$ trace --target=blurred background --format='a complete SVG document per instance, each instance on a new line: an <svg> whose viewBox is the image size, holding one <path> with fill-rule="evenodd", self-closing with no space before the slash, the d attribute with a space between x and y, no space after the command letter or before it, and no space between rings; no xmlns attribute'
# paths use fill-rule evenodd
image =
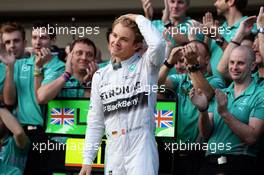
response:
<svg viewBox="0 0 264 175"><path fill-rule="evenodd" d="M56 45L62 48L66 46L66 44L71 42L74 37L81 37L83 33L90 33L86 36L93 40L97 46L102 50L102 59L109 59L110 57L107 48L106 32L115 18L123 14L130 13L138 13L143 14L143 11L140 0L0 0L0 22L15 21L23 24L26 29L28 45L30 47L30 34L32 27L32 23L37 20L44 20L52 23L58 27L69 27L74 26L79 29L79 35L63 34L58 34ZM200 20L205 13L205 12L210 11L215 15L214 0L192 0L187 14L194 19ZM264 0L249 0L248 5L244 13L246 15L257 15L260 5L264 5ZM160 19L164 7L163 0L152 0L154 8L154 19ZM83 28L84 28L90 31L84 32ZM74 31L70 32L74 34Z"/></svg>

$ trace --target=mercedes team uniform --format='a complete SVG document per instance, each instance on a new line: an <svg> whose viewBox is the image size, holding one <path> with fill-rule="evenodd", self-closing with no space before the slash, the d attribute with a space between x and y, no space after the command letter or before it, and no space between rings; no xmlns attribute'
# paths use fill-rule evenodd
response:
<svg viewBox="0 0 264 175"><path fill-rule="evenodd" d="M148 46L147 50L142 57L139 53L135 53L131 58L121 62L121 68L115 70L111 64L99 70L94 74L92 82L91 101L88 117L88 126L85 139L84 164L91 164L95 157L100 144L100 140L105 132L107 138L106 155L105 174L110 175L157 175L159 164L157 148L155 140L155 125L154 110L156 103L156 97L158 73L161 66L164 60L165 48L165 43L161 35L148 19L140 15L136 17L136 22Z"/></svg>

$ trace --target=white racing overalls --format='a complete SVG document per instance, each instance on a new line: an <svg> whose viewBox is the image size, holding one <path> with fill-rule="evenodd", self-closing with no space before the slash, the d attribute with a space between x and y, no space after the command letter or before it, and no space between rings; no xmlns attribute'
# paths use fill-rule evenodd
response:
<svg viewBox="0 0 264 175"><path fill-rule="evenodd" d="M84 156L84 164L91 164L95 157L102 137L105 133L107 137L105 164L105 175L154 175L158 174L159 162L157 148L155 140L155 125L154 110L156 103L157 82L159 70L164 60L165 47L165 43L162 37L149 20L142 16L137 16L136 22L148 46L147 50L141 57L137 52L130 58L121 62L122 67L115 71L110 63L106 67L99 70L94 74L92 82L91 101L88 117L88 127L86 132Z"/></svg>

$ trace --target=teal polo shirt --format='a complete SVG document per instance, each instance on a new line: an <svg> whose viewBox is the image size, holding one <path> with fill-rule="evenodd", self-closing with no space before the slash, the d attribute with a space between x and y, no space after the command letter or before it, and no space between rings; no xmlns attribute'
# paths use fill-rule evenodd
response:
<svg viewBox="0 0 264 175"><path fill-rule="evenodd" d="M208 141L208 150L205 155L222 154L243 155L256 156L257 149L257 145L251 146L245 145L237 135L233 133L233 132L224 121L219 114L217 110L217 104L215 100L213 100L210 105L208 112L213 113L213 119L214 127L211 135ZM262 88L257 85L254 79L244 92L239 95L238 97L234 98L234 82L227 88L222 91L227 95L228 103L227 109L236 119L246 124L248 124L250 117L254 117L259 119L264 120L264 93Z"/></svg>
<svg viewBox="0 0 264 175"><path fill-rule="evenodd" d="M199 112L196 108L192 103L189 97L189 91L193 88L192 83L187 74L176 74L169 76L169 78L173 84L173 88L178 95L178 113L177 134L177 142L181 141L184 142L188 142L195 143L199 133L198 126L198 122ZM225 87L225 83L219 78L215 76L207 76L206 78L210 85L215 88L223 88Z"/></svg>
<svg viewBox="0 0 264 175"><path fill-rule="evenodd" d="M69 80L69 81L66 82L63 88L60 92L58 96L59 97L70 97L79 98L83 98L85 93L84 89L83 89L84 87L76 78L72 76Z"/></svg>
<svg viewBox="0 0 264 175"><path fill-rule="evenodd" d="M177 26L173 26L177 28L177 31L175 28L174 32L178 31L178 33L185 34L185 36L188 36L189 30L190 32L190 27L188 26L190 26L192 22L190 21L193 20L189 17L186 17L183 22L179 23ZM165 26L164 22L161 20L153 20L152 23L158 30L161 34L162 34L165 29L166 29ZM204 39L204 35L201 33L203 32L199 33L197 31L196 38L198 40L203 41ZM178 45L177 44L175 40L170 36L167 38L169 38L173 45L174 46Z"/></svg>
<svg viewBox="0 0 264 175"><path fill-rule="evenodd" d="M4 65L1 61L0 64L0 94L4 93L3 92L3 88L5 79L6 70L5 67L5 63Z"/></svg>
<svg viewBox="0 0 264 175"><path fill-rule="evenodd" d="M26 163L28 151L30 147L30 144L27 145L25 149L21 149L17 147L14 139L11 135L4 140L2 147L0 151L0 159L2 159L2 166L5 167L6 171L10 173L11 174L9 171L11 171L15 175L19 174L23 174ZM0 172L2 172L2 168L0 168Z"/></svg>
<svg viewBox="0 0 264 175"><path fill-rule="evenodd" d="M41 109L36 100L34 90L34 66L35 62L34 60L34 56L29 57L31 58L17 60L15 64L14 71L14 79L16 87L18 102L17 118L22 125L30 124L31 125L43 125L43 118L42 114ZM45 84L52 79L59 77L63 73L64 69L64 63L59 60L57 56L54 56L51 61L44 65L43 69L44 73L44 79L42 83Z"/></svg>
<svg viewBox="0 0 264 175"><path fill-rule="evenodd" d="M4 165L1 161L0 159L0 175L22 175L22 173L17 167L13 167L8 165Z"/></svg>
<svg viewBox="0 0 264 175"><path fill-rule="evenodd" d="M259 73L257 72L253 74L252 75L252 76L258 85L263 87L264 85L264 77L263 76L259 76Z"/></svg>
<svg viewBox="0 0 264 175"><path fill-rule="evenodd" d="M257 72L252 75L252 76L257 83L257 84L263 88L264 86L264 77L263 76L259 76L259 73ZM264 134L262 134L262 137L260 139L260 149L263 153L264 151Z"/></svg>
<svg viewBox="0 0 264 175"><path fill-rule="evenodd" d="M110 62L111 61L108 60L104 61L98 64L99 69L100 69L108 65Z"/></svg>
<svg viewBox="0 0 264 175"><path fill-rule="evenodd" d="M210 51L211 49L211 57L210 61L212 72L213 75L217 75L217 76L221 77L220 73L217 70L217 66L222 56L223 52L222 48L217 45L219 44L216 44L215 40L211 40ZM247 16L244 16L232 26L228 26L227 21L224 22L221 26L224 32L221 33L222 37L229 43L235 34L240 25L240 24L243 20L247 18Z"/></svg>

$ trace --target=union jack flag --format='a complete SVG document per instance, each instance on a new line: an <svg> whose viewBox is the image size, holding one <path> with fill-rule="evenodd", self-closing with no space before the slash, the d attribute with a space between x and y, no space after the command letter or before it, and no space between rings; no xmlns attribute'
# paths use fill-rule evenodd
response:
<svg viewBox="0 0 264 175"><path fill-rule="evenodd" d="M51 119L50 123L53 125L74 125L74 109L72 108L52 108L51 111Z"/></svg>
<svg viewBox="0 0 264 175"><path fill-rule="evenodd" d="M156 110L155 108L155 118L156 128L169 128L173 127L173 111L169 110Z"/></svg>

